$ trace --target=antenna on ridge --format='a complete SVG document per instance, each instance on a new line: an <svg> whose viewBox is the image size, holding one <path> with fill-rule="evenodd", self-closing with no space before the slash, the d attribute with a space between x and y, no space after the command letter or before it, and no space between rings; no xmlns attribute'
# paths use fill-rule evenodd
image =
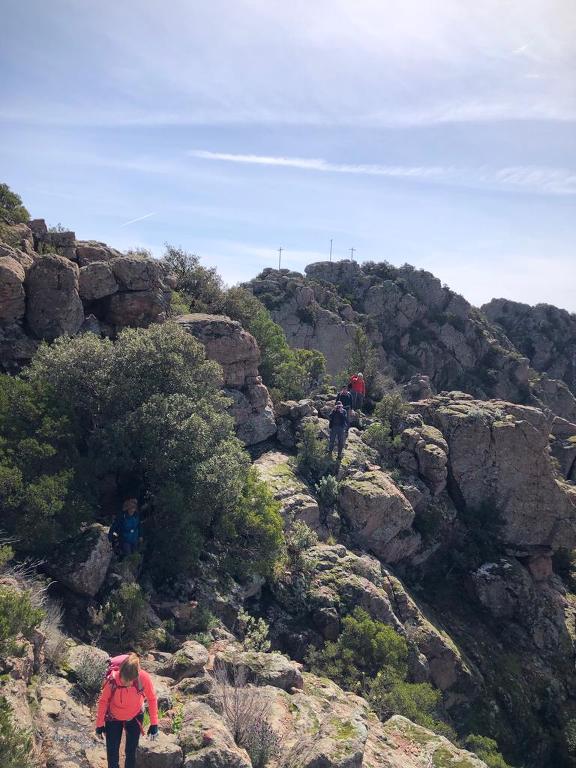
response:
<svg viewBox="0 0 576 768"><path fill-rule="evenodd" d="M281 268L281 263L282 251L284 250L281 246L278 250L278 270L282 269Z"/></svg>
<svg viewBox="0 0 576 768"><path fill-rule="evenodd" d="M330 239L330 253L329 258L330 262L332 261L332 257L333 243L333 239Z"/></svg>
<svg viewBox="0 0 576 768"><path fill-rule="evenodd" d="M353 248L354 247L350 248L351 258L352 261L354 261L354 253L356 250L357 249Z"/></svg>

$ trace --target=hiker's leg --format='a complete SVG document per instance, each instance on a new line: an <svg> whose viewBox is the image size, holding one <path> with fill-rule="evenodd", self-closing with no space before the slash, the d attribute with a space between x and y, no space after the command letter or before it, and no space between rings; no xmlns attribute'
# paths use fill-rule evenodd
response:
<svg viewBox="0 0 576 768"><path fill-rule="evenodd" d="M122 556L128 556L130 555L132 550L132 546L129 542L123 541L122 542L121 546Z"/></svg>
<svg viewBox="0 0 576 768"><path fill-rule="evenodd" d="M364 396L360 393L358 393L358 410L362 410L363 406Z"/></svg>
<svg viewBox="0 0 576 768"><path fill-rule="evenodd" d="M341 458L343 452L345 439L345 428L343 427L338 429L337 439L338 441L338 458Z"/></svg>
<svg viewBox="0 0 576 768"><path fill-rule="evenodd" d="M136 764L136 754L139 740L141 733L140 726L143 718L142 714L126 723L126 738L125 751L126 755L125 764L125 768L135 768Z"/></svg>
<svg viewBox="0 0 576 768"><path fill-rule="evenodd" d="M328 451L330 454L333 452L335 440L336 438L336 433L334 428L330 428L329 446Z"/></svg>
<svg viewBox="0 0 576 768"><path fill-rule="evenodd" d="M106 747L108 766L108 768L119 768L119 752L123 726L123 722L111 720L106 722L105 727Z"/></svg>

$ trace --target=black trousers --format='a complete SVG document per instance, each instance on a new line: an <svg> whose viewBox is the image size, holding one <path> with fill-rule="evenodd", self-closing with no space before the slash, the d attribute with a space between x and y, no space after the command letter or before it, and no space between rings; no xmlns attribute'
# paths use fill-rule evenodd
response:
<svg viewBox="0 0 576 768"><path fill-rule="evenodd" d="M136 753L141 732L140 725L143 720L143 713L135 718L124 723L123 721L111 720L106 721L105 728L108 768L119 768L119 753L122 734L125 726L126 733L125 754L125 768L135 768L136 764Z"/></svg>

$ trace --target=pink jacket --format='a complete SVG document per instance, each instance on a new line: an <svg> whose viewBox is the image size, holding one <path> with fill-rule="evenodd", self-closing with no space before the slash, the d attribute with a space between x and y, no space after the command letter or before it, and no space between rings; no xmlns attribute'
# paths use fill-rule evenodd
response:
<svg viewBox="0 0 576 768"><path fill-rule="evenodd" d="M125 686L121 685L119 672L112 672L116 684L115 688L109 681L105 683L100 696L98 704L96 728L104 727L107 713L108 712L111 719L122 721L130 721L143 710L144 698L148 702L148 706L151 725L158 725L158 709L157 700L152 680L147 672L140 670L139 677L143 690L142 694L135 683Z"/></svg>

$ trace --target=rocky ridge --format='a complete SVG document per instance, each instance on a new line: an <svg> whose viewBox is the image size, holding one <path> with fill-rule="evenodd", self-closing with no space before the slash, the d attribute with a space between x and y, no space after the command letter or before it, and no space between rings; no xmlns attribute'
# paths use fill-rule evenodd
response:
<svg viewBox="0 0 576 768"><path fill-rule="evenodd" d="M358 328L363 328L378 352L380 370L398 382L407 382L412 375L427 375L434 390L461 389L481 399L494 398L549 407L560 416L576 422L576 400L568 388L570 383L547 377L541 378L530 366L530 360L521 347L517 348L500 327L429 273L407 265L397 268L385 263L360 265L351 261L314 263L306 267L305 275L287 270L266 269L247 286L267 306L276 322L280 323L291 346L317 349L325 354L329 372L336 375L347 369L348 349L353 342ZM553 371L570 373L568 363L563 368L558 365Z"/></svg>
<svg viewBox="0 0 576 768"><path fill-rule="evenodd" d="M307 276L270 270L251 285L286 329L292 344L321 348L336 373L360 324L381 350L381 364L416 394L396 432L397 448L391 464L364 443L361 420L351 429L343 461L335 470L338 485L336 502L327 509L312 482L298 473L292 452L306 424L325 440L331 395L272 405L258 374L259 351L254 338L226 316L184 315L176 321L205 345L207 356L219 362L241 438L250 445L276 436L276 443L254 463L281 505L286 532L304 521L320 538L274 581L238 584L209 573L182 582L171 596L150 594L147 621L153 632L169 621L179 642L173 652L153 650L145 657L167 710L178 711L179 733L168 717L158 745L143 744L140 761L151 768L232 766L250 768L250 758L234 739L216 695L214 668L222 665L229 675L248 670L254 695L266 702L286 754L303 767L349 766L482 768L483 761L400 716L380 723L363 700L303 671L299 664L279 653L255 652L238 644L237 619L242 605L269 620L273 648L301 661L307 649L338 638L344 617L357 605L393 628L408 641L410 681L431 683L443 693L444 705L461 731L493 732L509 754L534 766L560 765L553 736L576 714L575 633L576 600L559 578L554 557L576 545L575 438L569 387L534 375L503 332L427 273L378 265L365 267L345 262L309 266ZM5 368L13 370L29 358L39 341L88 330L113 336L123 327L165 321L171 280L155 261L121 254L98 242L77 242L71 232L48 232L40 221L16 227L17 244L0 246L0 350ZM63 667L48 670L39 684L32 675L44 668L41 635L28 644L21 659L7 659L8 680L1 686L24 723L34 726L51 756L50 768L96 768L102 765L102 748L91 736L91 709L77 689L77 662L102 633L101 608L117 584L138 577L114 561L103 527L95 524L57 551L45 565L65 600L76 636ZM190 638L198 606L208 606L220 622L204 646ZM36 724L25 695L32 693L40 714ZM475 394L450 390L461 381Z"/></svg>

